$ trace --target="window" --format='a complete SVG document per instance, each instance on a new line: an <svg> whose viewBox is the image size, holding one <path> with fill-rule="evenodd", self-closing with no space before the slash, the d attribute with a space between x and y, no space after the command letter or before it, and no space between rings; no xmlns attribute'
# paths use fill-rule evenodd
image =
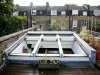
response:
<svg viewBox="0 0 100 75"><path fill-rule="evenodd" d="M15 11L13 14L13 16L18 16L18 11Z"/></svg>
<svg viewBox="0 0 100 75"><path fill-rule="evenodd" d="M73 20L73 27L77 27L78 21L77 20Z"/></svg>
<svg viewBox="0 0 100 75"><path fill-rule="evenodd" d="M42 14L42 11L40 11L40 14Z"/></svg>
<svg viewBox="0 0 100 75"><path fill-rule="evenodd" d="M57 10L51 10L51 15L57 15Z"/></svg>
<svg viewBox="0 0 100 75"><path fill-rule="evenodd" d="M100 10L94 10L93 14L95 15L93 16L100 16Z"/></svg>
<svg viewBox="0 0 100 75"><path fill-rule="evenodd" d="M36 21L33 21L32 19L32 27L36 25Z"/></svg>
<svg viewBox="0 0 100 75"><path fill-rule="evenodd" d="M52 19L51 21L51 25L53 22L56 22L56 19Z"/></svg>
<svg viewBox="0 0 100 75"><path fill-rule="evenodd" d="M24 16L26 16L26 12L24 12Z"/></svg>
<svg viewBox="0 0 100 75"><path fill-rule="evenodd" d="M65 11L61 11L61 15L65 16L66 14L66 12Z"/></svg>
<svg viewBox="0 0 100 75"><path fill-rule="evenodd" d="M78 15L78 10L72 10L72 15Z"/></svg>
<svg viewBox="0 0 100 75"><path fill-rule="evenodd" d="M87 12L85 11L83 11L83 16L87 16Z"/></svg>
<svg viewBox="0 0 100 75"><path fill-rule="evenodd" d="M66 29L66 28L63 24L60 29L62 30L60 31L65 31Z"/></svg>
<svg viewBox="0 0 100 75"><path fill-rule="evenodd" d="M36 10L31 10L31 15L36 15Z"/></svg>

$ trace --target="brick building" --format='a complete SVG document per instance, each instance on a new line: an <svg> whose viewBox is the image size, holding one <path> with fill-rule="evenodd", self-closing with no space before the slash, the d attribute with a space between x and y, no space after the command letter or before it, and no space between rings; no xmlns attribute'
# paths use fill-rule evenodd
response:
<svg viewBox="0 0 100 75"><path fill-rule="evenodd" d="M89 28L91 25L95 25L95 21L98 20L100 20L100 6L90 6L85 4L82 6L67 6L69 5L61 6L50 6L48 2L47 1L46 6L34 6L31 2L30 6L17 6L15 7L15 11L16 15L28 16L27 17L27 22L25 28L29 28L35 25L42 25L44 30L49 30L49 24L53 23L51 22L57 22L61 27L59 28L63 28L62 27L66 29L64 30L70 30L72 27L74 31L78 32L82 29L80 28L87 27Z"/></svg>

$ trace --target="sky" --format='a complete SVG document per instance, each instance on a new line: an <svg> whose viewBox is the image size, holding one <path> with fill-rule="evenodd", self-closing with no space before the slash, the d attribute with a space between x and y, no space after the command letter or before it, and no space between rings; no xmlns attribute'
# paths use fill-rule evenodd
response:
<svg viewBox="0 0 100 75"><path fill-rule="evenodd" d="M75 4L79 6L83 5L84 4L88 4L92 6L96 6L100 5L100 0L14 0L14 4L19 4L21 6L26 6L30 5L30 2L33 2L33 5L46 5L46 2L49 2L49 5L52 6L62 6L66 4Z"/></svg>

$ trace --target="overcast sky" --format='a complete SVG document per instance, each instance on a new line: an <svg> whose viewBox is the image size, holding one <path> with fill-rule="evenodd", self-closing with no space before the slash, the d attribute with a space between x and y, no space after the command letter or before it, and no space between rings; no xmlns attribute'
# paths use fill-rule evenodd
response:
<svg viewBox="0 0 100 75"><path fill-rule="evenodd" d="M84 4L88 4L92 6L96 6L100 5L100 0L14 0L14 4L19 4L21 6L25 6L30 5L30 2L33 2L33 5L46 5L46 2L49 2L50 6L62 6L66 4L73 4L71 3L76 4L80 6Z"/></svg>

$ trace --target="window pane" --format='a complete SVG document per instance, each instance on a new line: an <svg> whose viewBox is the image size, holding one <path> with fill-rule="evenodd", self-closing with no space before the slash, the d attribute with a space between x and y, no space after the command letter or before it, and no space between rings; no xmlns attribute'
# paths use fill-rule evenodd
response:
<svg viewBox="0 0 100 75"><path fill-rule="evenodd" d="M31 15L36 15L36 10L31 10Z"/></svg>
<svg viewBox="0 0 100 75"><path fill-rule="evenodd" d="M87 16L87 12L85 11L83 11L83 15L86 16Z"/></svg>
<svg viewBox="0 0 100 75"><path fill-rule="evenodd" d="M24 17L26 14L26 12L24 12Z"/></svg>
<svg viewBox="0 0 100 75"><path fill-rule="evenodd" d="M77 20L73 20L73 27L77 27L78 21Z"/></svg>
<svg viewBox="0 0 100 75"><path fill-rule="evenodd" d="M63 11L62 10L61 15L66 15L66 13L67 12Z"/></svg>
<svg viewBox="0 0 100 75"><path fill-rule="evenodd" d="M42 14L42 11L40 11L40 14Z"/></svg>
<svg viewBox="0 0 100 75"><path fill-rule="evenodd" d="M57 15L57 10L51 10L51 15Z"/></svg>
<svg viewBox="0 0 100 75"><path fill-rule="evenodd" d="M100 16L100 10L94 10L94 15L96 16Z"/></svg>
<svg viewBox="0 0 100 75"><path fill-rule="evenodd" d="M72 10L72 15L78 15L78 10Z"/></svg>

